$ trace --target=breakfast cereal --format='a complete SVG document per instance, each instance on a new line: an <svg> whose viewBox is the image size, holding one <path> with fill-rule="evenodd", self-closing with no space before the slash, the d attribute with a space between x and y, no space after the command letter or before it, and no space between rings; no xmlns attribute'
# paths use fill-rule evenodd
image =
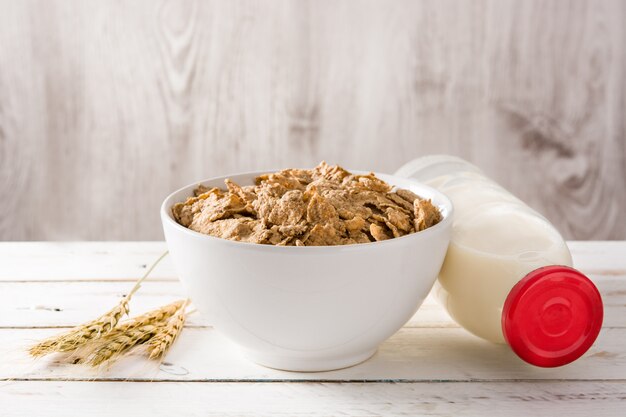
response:
<svg viewBox="0 0 626 417"><path fill-rule="evenodd" d="M408 190L394 188L371 173L364 175L353 174L338 166L331 166L323 162L311 170L289 169L256 177L255 185L241 186L230 180L225 181L226 189L210 188L200 185L194 191L194 196L173 206L172 212L177 223L195 231L217 237L238 241L272 245L311 246L343 245L378 241L390 239L421 231L438 223L442 218L441 213L429 200L423 199Z"/></svg>

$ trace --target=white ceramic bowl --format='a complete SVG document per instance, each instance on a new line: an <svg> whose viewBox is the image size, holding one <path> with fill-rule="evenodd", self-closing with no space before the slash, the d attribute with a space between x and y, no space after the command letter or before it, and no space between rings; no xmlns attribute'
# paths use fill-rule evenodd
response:
<svg viewBox="0 0 626 417"><path fill-rule="evenodd" d="M237 242L201 234L179 225L172 217L171 208L176 202L184 201L199 183L188 185L167 197L160 209L165 236L175 270L197 308L212 325L240 346L248 357L259 364L273 368L296 371L322 371L352 366L371 357L379 345L403 326L417 310L430 290L440 270L450 238L452 205L448 198L434 189L408 179L380 174L375 174L381 179L431 200L442 211L443 219L439 224L420 232L380 242L340 246L308 247L284 247ZM254 178L265 172L254 172L210 179L200 183L210 187L223 187L225 177L243 185L253 184Z"/></svg>

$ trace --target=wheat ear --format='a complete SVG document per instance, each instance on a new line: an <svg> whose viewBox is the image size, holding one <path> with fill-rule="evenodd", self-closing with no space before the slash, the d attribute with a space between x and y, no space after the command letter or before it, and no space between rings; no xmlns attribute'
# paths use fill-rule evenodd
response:
<svg viewBox="0 0 626 417"><path fill-rule="evenodd" d="M77 363L85 363L96 366L108 361L113 361L134 347L146 342L154 336L165 329L170 319L186 304L186 300L180 300L154 310L148 312L120 323L116 328L100 339L92 341L84 347L82 358ZM89 353L84 354L85 350Z"/></svg>
<svg viewBox="0 0 626 417"><path fill-rule="evenodd" d="M122 332L126 330L146 324L161 322L166 322L180 310L187 302L186 300L177 300L177 301L147 312L141 315L131 318L120 323L114 331L115 332Z"/></svg>
<svg viewBox="0 0 626 417"><path fill-rule="evenodd" d="M167 352L176 340L183 328L186 317L186 308L190 300L186 300L176 313L169 320L164 329L153 337L148 343L148 353L150 359L161 359Z"/></svg>
<svg viewBox="0 0 626 417"><path fill-rule="evenodd" d="M119 304L109 311L96 319L84 324L78 326L63 334L54 336L44 340L36 344L29 349L29 353L35 357L41 356L55 352L69 352L78 348L91 340L96 339L109 332L114 328L122 317L127 314L129 310L128 303L128 298L124 297Z"/></svg>
<svg viewBox="0 0 626 417"><path fill-rule="evenodd" d="M129 302L131 298L141 286L141 284L150 274L158 264L168 253L167 251L156 260L146 272L135 284L129 293L122 298L117 305L107 312L99 317L86 323L80 325L73 328L68 332L48 338L34 345L29 349L29 353L35 357L46 355L55 352L70 352L75 350L92 340L97 339L108 333L117 325L121 318L129 313Z"/></svg>
<svg viewBox="0 0 626 417"><path fill-rule="evenodd" d="M114 360L134 347L146 342L158 332L160 327L166 326L162 321L155 324L143 324L126 330L122 332L107 335L103 340L103 344L93 351L86 359L80 361L95 367L100 365L105 362Z"/></svg>

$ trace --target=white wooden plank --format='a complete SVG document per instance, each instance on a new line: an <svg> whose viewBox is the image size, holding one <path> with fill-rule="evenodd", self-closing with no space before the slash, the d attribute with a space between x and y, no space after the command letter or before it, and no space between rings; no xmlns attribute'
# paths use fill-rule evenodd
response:
<svg viewBox="0 0 626 417"><path fill-rule="evenodd" d="M142 276L146 270L161 254L167 250L165 242L158 241L154 242L0 242L0 281L92 280L135 280ZM175 280L176 275L173 270L170 260L166 257L155 269L151 275L152 280L166 279Z"/></svg>
<svg viewBox="0 0 626 417"><path fill-rule="evenodd" d="M165 242L0 242L0 281L4 281L109 280L135 280L145 272L145 268L157 259L167 248ZM568 242L572 251L575 265L583 271L597 275L626 275L626 241L578 242ZM167 256L153 272L151 280L176 280L176 275Z"/></svg>
<svg viewBox="0 0 626 417"><path fill-rule="evenodd" d="M255 416L321 416L338 415L355 417L425 415L456 416L476 416L495 415L503 417L526 416L553 416L610 417L623 416L623 403L626 396L626 382L567 382L451 383L445 382L428 384L420 383L387 384L381 383L193 383L164 383L150 384L123 382L55 382L13 382L0 387L0 400L3 416L30 417L44 414L50 417L89 416L100 417L140 415L154 417L179 415L188 417L203 416L236 417Z"/></svg>
<svg viewBox="0 0 626 417"><path fill-rule="evenodd" d="M123 294L129 290L133 284L129 282L0 282L0 327L35 327L72 326L97 316L115 304ZM604 327L626 327L626 275L590 275L602 294L605 307ZM131 314L137 314L180 298L184 298L185 294L180 283L175 281L146 282L131 302ZM415 315L406 325L414 327L457 327L444 310L432 297L428 297ZM213 324L202 320L200 313L190 316L189 325L196 326Z"/></svg>
<svg viewBox="0 0 626 417"><path fill-rule="evenodd" d="M160 366L136 356L125 358L107 370L95 371L76 366L60 364L55 357L34 360L28 357L25 350L30 343L55 333L55 329L0 329L0 379L101 379L105 380L116 379L153 381L164 380L184 381L247 380L296 380L437 381L511 380L624 380L626 376L626 352L624 348L626 329L603 329L595 345L578 361L560 368L542 369L524 363L505 346L491 344L476 337L459 328L404 328L385 342L373 358L355 367L330 372L308 373L297 373L274 370L254 364L241 356L236 346L212 328L187 328L166 358L166 364Z"/></svg>
<svg viewBox="0 0 626 417"><path fill-rule="evenodd" d="M601 275L623 275L626 268L626 241L567 241L573 257L575 267L586 273L591 273Z"/></svg>

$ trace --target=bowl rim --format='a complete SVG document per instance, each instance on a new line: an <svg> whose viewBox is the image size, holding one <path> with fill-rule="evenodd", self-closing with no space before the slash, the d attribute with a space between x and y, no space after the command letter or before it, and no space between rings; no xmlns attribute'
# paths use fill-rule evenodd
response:
<svg viewBox="0 0 626 417"><path fill-rule="evenodd" d="M431 235L451 226L454 213L454 205L447 195L436 189L411 178L401 177L394 175L368 171L347 169L351 174L363 175L371 173L396 187L393 181L388 181L382 177L409 182L420 188L424 189L435 196L441 203L437 205L438 209L442 204L445 208L445 213L440 210L443 218L439 223L424 230L399 237L396 237L381 241L340 245L310 246L282 246L238 241L212 236L195 231L184 226L175 221L171 212L171 207L176 203L169 201L177 194L187 189L191 191L193 187L218 180L222 182L228 178L244 176L257 176L271 172L277 172L281 170L262 170L248 171L213 177L190 183L170 193L163 201L160 208L161 219L164 227L167 223L179 231L187 234L191 237L228 245L234 245L241 248L253 248L257 250L282 251L296 251L300 253L329 250L338 251L368 249L385 245L389 246L403 243L410 239L424 239Z"/></svg>

